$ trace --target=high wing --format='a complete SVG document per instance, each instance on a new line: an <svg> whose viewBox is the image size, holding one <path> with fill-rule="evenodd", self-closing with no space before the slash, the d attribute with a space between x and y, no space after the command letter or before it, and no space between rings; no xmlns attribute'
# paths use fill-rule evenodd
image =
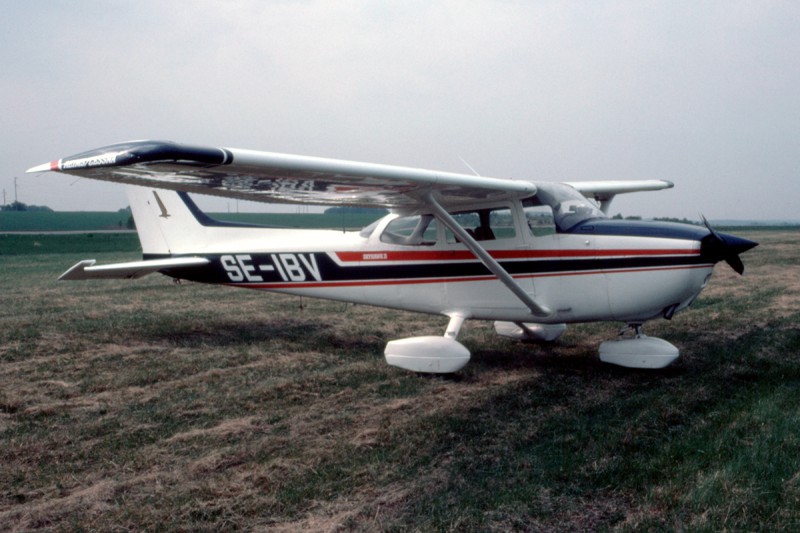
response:
<svg viewBox="0 0 800 533"><path fill-rule="evenodd" d="M442 206L451 207L461 204L533 196L537 190L536 184L530 181L502 179L405 167L239 149L190 146L167 141L147 140L115 144L57 160L31 168L27 172L56 171L99 180L255 201L379 207L413 210L428 203L426 199L432 194ZM672 187L673 183L663 180L628 181L567 182L586 196L599 202L604 212L615 195L628 192L659 190Z"/></svg>
<svg viewBox="0 0 800 533"><path fill-rule="evenodd" d="M131 141L93 150L31 168L28 172L56 171L94 179L158 188L257 201L383 207L412 210L421 206L431 192L441 204L448 207L476 201L526 197L536 193L536 186L531 182L492 178L403 167L238 149L198 147L163 141Z"/></svg>

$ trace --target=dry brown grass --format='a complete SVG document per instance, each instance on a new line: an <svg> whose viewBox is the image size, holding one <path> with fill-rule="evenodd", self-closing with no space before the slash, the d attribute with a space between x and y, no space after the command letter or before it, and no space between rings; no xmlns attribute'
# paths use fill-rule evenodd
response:
<svg viewBox="0 0 800 533"><path fill-rule="evenodd" d="M7 259L0 326L6 331L0 344L0 435L4 436L0 474L0 525L4 530L63 529L241 529L271 531L366 531L419 528L513 530L636 528L667 519L666 527L708 527L700 512L678 521L663 500L676 497L673 487L663 485L646 498L623 487L566 489L569 479L537 486L523 500L497 501L442 518L468 486L501 484L507 456L523 443L550 442L554 451L585 445L572 431L552 425L561 418L577 421L598 406L614 407L620 398L631 399L666 381L683 384L694 371L706 371L702 346L741 338L758 327L791 327L780 320L800 316L800 233L758 233L762 245L746 256L749 273L743 280L721 265L698 307L650 330L680 344L685 361L660 376L612 370L596 361L596 343L615 334L617 324L575 327L553 347L524 346L495 338L488 323L468 323L462 337L475 356L470 366L454 377L415 376L386 366L381 355L385 341L400 336L442 334L447 319L357 306L193 285L176 286L156 276L138 282L57 284L52 279L70 259L50 255L34 268L21 259ZM652 421L634 421L620 427L620 453L634 453ZM613 468L620 458L604 454L577 466L572 476L589 478ZM696 406L713 401L717 395L712 382L688 382ZM657 420L682 420L684 407L662 405ZM535 458L524 456L518 464L535 471ZM483 478L461 468L489 468ZM785 490L798 492L795 475ZM771 263L772 254L780 254L782 264ZM504 420L487 419L496 410Z"/></svg>

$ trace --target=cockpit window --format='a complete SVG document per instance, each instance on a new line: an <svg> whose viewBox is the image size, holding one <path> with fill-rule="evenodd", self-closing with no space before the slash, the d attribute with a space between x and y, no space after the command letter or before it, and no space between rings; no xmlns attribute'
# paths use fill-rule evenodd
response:
<svg viewBox="0 0 800 533"><path fill-rule="evenodd" d="M380 240L385 243L391 244L408 245L435 245L437 236L437 228L436 219L431 215L418 215L414 216L400 217L393 220L388 224L381 235Z"/></svg>
<svg viewBox="0 0 800 533"><path fill-rule="evenodd" d="M607 218L605 214L592 202L575 189L567 185L555 183L536 184L538 189L535 198L541 204L549 206L552 210L556 228L561 232L565 232L578 224L587 220L599 218ZM523 200L523 206L531 204L534 199Z"/></svg>

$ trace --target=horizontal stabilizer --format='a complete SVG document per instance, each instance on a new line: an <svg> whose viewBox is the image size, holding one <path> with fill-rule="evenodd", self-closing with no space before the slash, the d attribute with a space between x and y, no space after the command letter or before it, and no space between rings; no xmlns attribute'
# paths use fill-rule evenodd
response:
<svg viewBox="0 0 800 533"><path fill-rule="evenodd" d="M182 257L165 259L139 261L95 266L96 261L92 259L80 261L59 277L59 280L119 279L136 279L158 271L176 268L196 267L206 265L211 261L201 257Z"/></svg>

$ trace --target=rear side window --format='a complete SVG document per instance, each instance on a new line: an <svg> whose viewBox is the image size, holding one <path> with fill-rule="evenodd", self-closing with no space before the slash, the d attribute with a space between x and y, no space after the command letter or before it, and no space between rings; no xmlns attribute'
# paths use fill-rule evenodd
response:
<svg viewBox="0 0 800 533"><path fill-rule="evenodd" d="M512 238L516 237L513 215L509 208L496 208L467 211L452 214L453 218L473 237L478 241L483 241ZM451 244L457 242L455 235L447 228L446 233L447 242Z"/></svg>

